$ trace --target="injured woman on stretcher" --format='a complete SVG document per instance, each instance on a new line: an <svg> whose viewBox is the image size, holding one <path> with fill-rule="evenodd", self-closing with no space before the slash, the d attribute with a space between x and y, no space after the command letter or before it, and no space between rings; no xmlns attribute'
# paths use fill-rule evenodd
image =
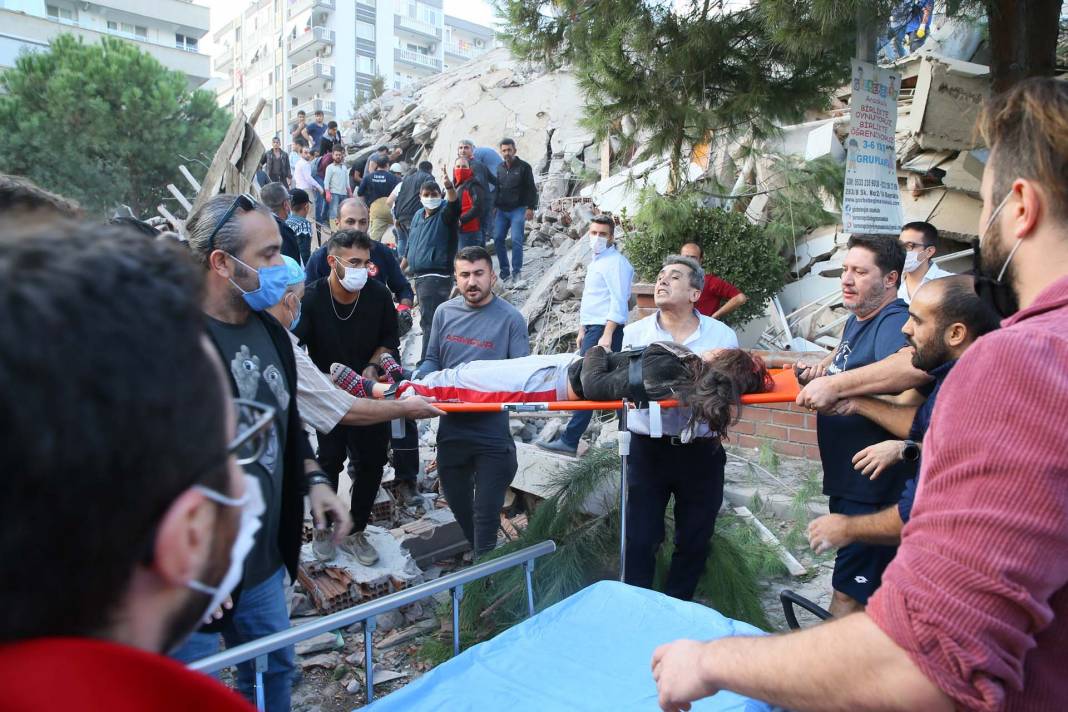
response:
<svg viewBox="0 0 1068 712"><path fill-rule="evenodd" d="M370 379L339 363L332 364L330 376L335 384L357 397L401 397L405 394L415 394L443 401L486 403L629 400L633 402L676 400L691 410L691 424L703 423L722 436L736 417L742 395L770 391L775 385L762 358L740 349L717 349L697 354L674 342L655 342L644 349L610 353L600 346L589 349L583 358L573 353L530 356L505 360L481 360L430 373L416 379L403 380L398 364L387 354L383 359L382 371L392 384Z"/></svg>

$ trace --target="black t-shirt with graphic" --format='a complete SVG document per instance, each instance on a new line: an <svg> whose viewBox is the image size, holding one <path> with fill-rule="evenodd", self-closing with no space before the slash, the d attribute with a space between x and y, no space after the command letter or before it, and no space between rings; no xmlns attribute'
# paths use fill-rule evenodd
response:
<svg viewBox="0 0 1068 712"><path fill-rule="evenodd" d="M246 589L263 581L276 572L283 564L278 542L284 462L282 447L286 440L290 397L281 360L266 328L258 318L251 317L242 325L229 324L208 317L208 329L223 356L224 363L235 383L239 397L260 402L276 409L275 420L262 455L257 462L244 466L244 471L259 478L266 509L254 545L245 562L243 584Z"/></svg>

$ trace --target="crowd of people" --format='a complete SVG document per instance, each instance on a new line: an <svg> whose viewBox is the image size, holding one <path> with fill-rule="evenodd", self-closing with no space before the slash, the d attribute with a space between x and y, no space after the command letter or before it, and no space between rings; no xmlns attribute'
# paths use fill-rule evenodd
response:
<svg viewBox="0 0 1068 712"><path fill-rule="evenodd" d="M627 323L634 269L616 245L616 220L597 215L585 235L592 252L578 317L577 353L531 357L525 318L494 290L497 280L522 276L523 228L538 199L530 167L507 138L494 151L460 141L451 175L423 162L406 172L402 153L383 147L349 171L336 125L318 116L293 128L294 162L275 141L263 164L268 179L258 193L210 197L187 219L180 243L124 221L95 225L62 199L16 181L0 183L0 372L5 376L0 514L10 523L2 542L4 623L0 627L0 677L7 710L94 706L110 709L250 709L246 701L179 665L290 627L284 588L296 575L307 501L315 528L311 552L326 561L340 548L368 567L379 557L365 531L390 448L403 497L418 495L417 419L438 417L437 464L442 492L477 556L496 547L501 508L518 466L506 412L444 415L434 397L627 398L644 404L629 417L626 582L651 588L669 502L674 501L674 548L663 591L689 601L705 568L724 486L725 448L743 394L771 387L764 361L744 350L723 318L747 300L737 288L702 269L702 245L688 241L665 259L654 285L655 313ZM894 236L852 235L843 265L842 304L851 313L838 348L823 358L798 361L799 405L818 413L818 437L830 512L809 525L810 546L835 553L831 622L788 635L669 643L654 651L651 666L663 710L680 710L720 689L803 709L1050 709L1068 697L1062 662L1068 655L1068 468L1057 416L1068 404L1068 88L1053 80L1030 80L991 100L979 123L990 153L981 188L983 207L973 275L951 275L933 264L939 233L929 223L910 223ZM292 647L270 653L262 690L268 710L289 710L294 664ZM399 365L400 332L412 325L412 306L419 308L423 346L414 374ZM590 418L576 417L544 449L575 456ZM253 663L238 665L235 686L252 700ZM376 218L396 235L395 247L374 236ZM37 562L32 594L24 587L27 556ZM312 251L312 234L332 220L329 238ZM683 407L661 411L655 402L671 394ZM48 516L41 529L28 526L27 511ZM338 492L346 460L353 489ZM63 685L49 683L58 666L66 672ZM498 265L484 246L492 233ZM387 423L405 420L403 438Z"/></svg>

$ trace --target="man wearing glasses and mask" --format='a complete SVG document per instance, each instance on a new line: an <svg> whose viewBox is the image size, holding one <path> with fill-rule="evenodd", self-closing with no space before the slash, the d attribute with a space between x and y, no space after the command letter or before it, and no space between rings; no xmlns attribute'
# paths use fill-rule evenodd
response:
<svg viewBox="0 0 1068 712"><path fill-rule="evenodd" d="M905 250L906 257L897 296L909 305L913 295L925 282L954 275L950 272L942 269L933 262L937 249L938 230L928 222L916 221L908 223L902 227L898 240Z"/></svg>
<svg viewBox="0 0 1068 712"><path fill-rule="evenodd" d="M191 253L205 269L204 307L208 334L224 365L234 397L264 403L275 411L261 454L244 468L259 481L265 506L260 530L247 557L231 611L220 621L193 635L175 656L188 663L218 651L220 631L229 648L290 627L284 592L286 570L295 579L302 537L303 499L307 493L317 528L326 528L332 518L336 532L343 533L350 527L348 511L338 499L312 453L296 404L297 373L288 333L266 310L276 304L286 291L287 271L281 255L281 238L272 215L248 195L219 195L210 199L188 219L186 229ZM264 679L266 706L271 712L289 710L294 653L291 647L272 652ZM238 688L251 699L253 674L252 662L238 666Z"/></svg>
<svg viewBox="0 0 1068 712"><path fill-rule="evenodd" d="M168 241L147 240L118 226L36 221L0 224L0 373L4 374L0 447L5 473L0 479L0 513L7 533L0 539L0 607L0 685L3 709L20 712L60 709L155 710L173 709L250 711L251 707L231 690L165 656L224 601L238 580L260 523L263 504L257 479L243 474L237 454L256 455L274 418L271 407L243 401L240 420L228 392L224 365L205 335L200 300L203 276L184 249ZM77 260L56 260L62 254L78 254Z"/></svg>

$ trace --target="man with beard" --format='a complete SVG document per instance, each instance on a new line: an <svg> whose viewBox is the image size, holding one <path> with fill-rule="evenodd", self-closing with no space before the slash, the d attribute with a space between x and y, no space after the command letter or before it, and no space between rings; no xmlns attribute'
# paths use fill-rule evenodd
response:
<svg viewBox="0 0 1068 712"><path fill-rule="evenodd" d="M5 375L0 451L5 465L0 484L0 514L6 524L0 554L4 585L0 589L0 684L3 709L18 712L59 709L252 711L246 702L216 682L160 655L173 649L231 592L257 526L258 493L239 468L240 445L263 440L260 423L269 422L270 410L255 402L244 403L237 420L222 363L205 335L200 302L202 277L183 249L168 241L146 240L122 227L77 223L32 221L0 227L0 368ZM56 260L62 254L77 254L77 260Z"/></svg>
<svg viewBox="0 0 1068 712"><path fill-rule="evenodd" d="M437 439L440 480L450 507L477 556L496 547L500 511L507 491L517 471L516 449L510 433L508 413L443 415L439 425ZM470 246L458 252L453 263L460 296L442 304L436 311L428 334L426 356L415 375L452 368L471 361L508 359L529 355L529 348L526 321L517 309L504 300L495 296L492 288L496 278L489 253L481 246Z"/></svg>
<svg viewBox="0 0 1068 712"><path fill-rule="evenodd" d="M837 415L862 415L890 431L896 438L865 448L854 456L855 469L863 475L875 480L889 467L903 461L917 461L935 404L938 391L961 355L981 336L998 328L998 318L975 294L974 277L954 275L926 283L914 293L903 332L913 352L913 366L930 374L934 381L891 400L867 396L841 400L836 406ZM917 479L912 477L907 483L898 503L879 512L865 515L828 514L816 519L808 526L810 544L817 554L858 542L873 544L898 544L903 524L908 521L915 497Z"/></svg>
<svg viewBox="0 0 1068 712"><path fill-rule="evenodd" d="M912 514L903 531L900 549L865 611L788 635L726 638L708 643L677 641L654 652L652 666L662 710L689 709L691 702L725 688L791 709L982 710L1049 710L1062 708L1068 693L1064 662L1068 655L1068 459L1064 448L1064 414L1068 408L1068 256L1068 84L1049 78L1032 78L991 99L979 119L980 134L990 151L981 186L978 293L1008 319L966 351L943 385L924 442L923 469Z"/></svg>
<svg viewBox="0 0 1068 712"><path fill-rule="evenodd" d="M265 506L262 526L245 564L233 611L212 630L201 630L174 654L188 663L219 651L219 632L229 648L289 628L289 619L285 596L285 574L295 581L303 531L304 499L307 494L317 528L327 528L329 514L335 523L335 532L343 533L350 527L348 512L329 485L329 480L313 457L296 401L297 383L296 363L287 331L266 311L285 295L287 271L280 252L282 243L277 224L269 212L248 195L220 195L208 199L186 222L190 251L203 268L206 281L203 307L207 317L208 334L226 366L234 396L267 404L274 411L261 454L245 466L261 485ZM294 654L292 646L270 653L263 684L268 711L289 711ZM253 662L239 664L236 683L244 695L252 700L254 675Z"/></svg>

